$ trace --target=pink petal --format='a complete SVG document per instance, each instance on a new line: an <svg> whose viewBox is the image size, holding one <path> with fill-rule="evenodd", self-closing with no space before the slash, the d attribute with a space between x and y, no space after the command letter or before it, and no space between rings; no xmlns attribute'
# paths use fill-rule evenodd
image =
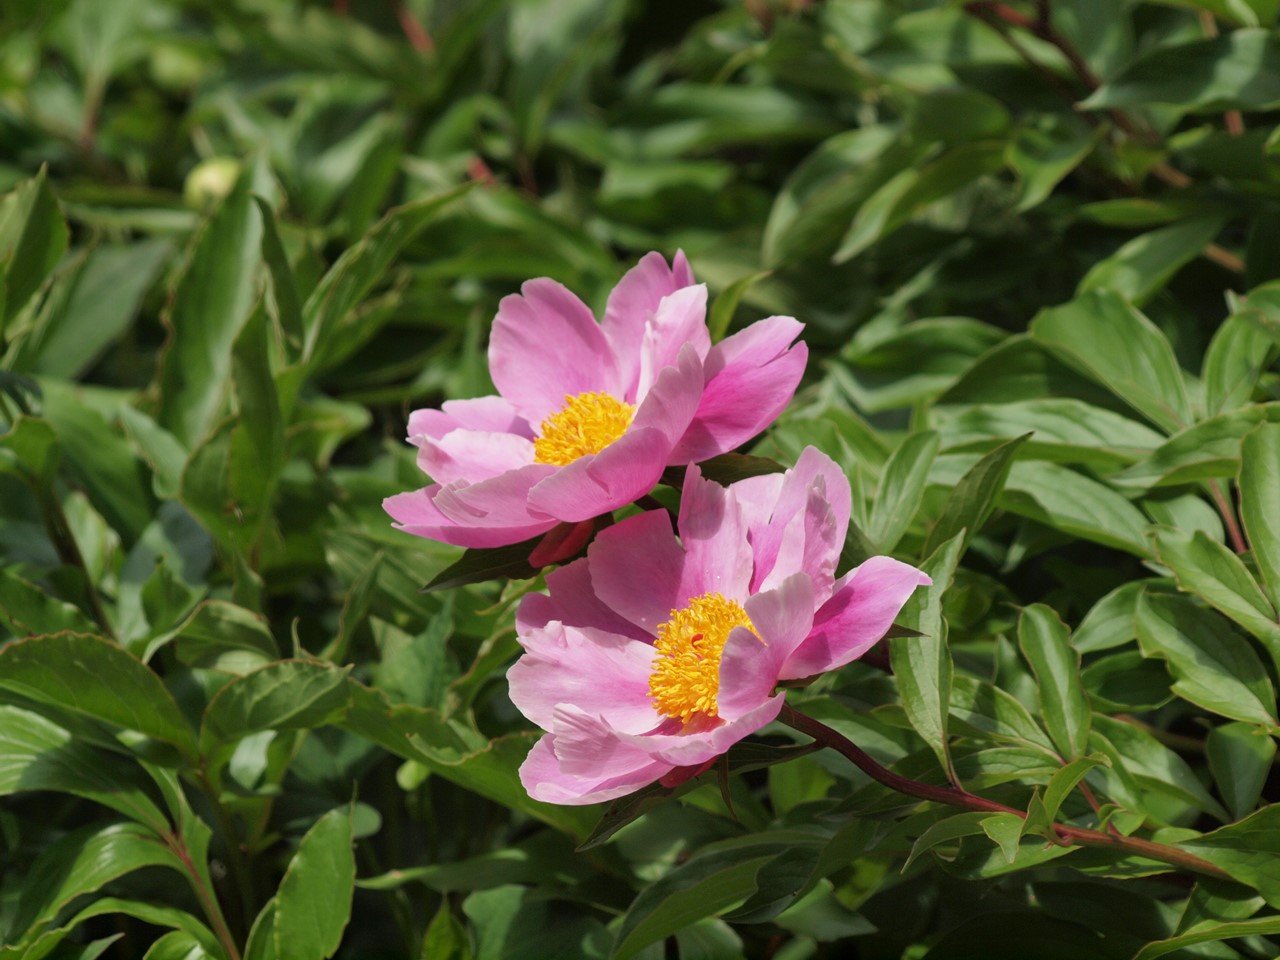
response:
<svg viewBox="0 0 1280 960"><path fill-rule="evenodd" d="M587 561L595 594L603 604L641 629L650 637L656 635L657 627L669 619L672 610L683 605L689 598L681 593L682 569L686 558L675 538L669 514L662 510L654 510L624 520L600 533L588 551Z"/></svg>
<svg viewBox="0 0 1280 960"><path fill-rule="evenodd" d="M610 294L601 326L623 368L623 396L630 401L634 398L639 376L639 361L647 323L656 311L663 298L679 289L694 284L694 278L682 251L676 253L673 266L669 267L663 255L653 252L644 256L637 265L627 272Z"/></svg>
<svg viewBox="0 0 1280 960"><path fill-rule="evenodd" d="M624 775L614 776L602 771L596 776L572 776L563 771L555 754L556 738L552 735L546 735L537 742L520 768L519 774L522 784L533 799L545 802L566 805L583 805L612 800L631 793L661 777L671 769L671 765L652 761L648 767L633 770Z"/></svg>
<svg viewBox="0 0 1280 960"><path fill-rule="evenodd" d="M843 544L843 528L838 524L833 506L826 498L820 478L807 492L805 509L789 520L773 567L760 585L761 590L773 588L794 573L801 572L808 576L814 586L815 606L825 602L832 594L837 563Z"/></svg>
<svg viewBox="0 0 1280 960"><path fill-rule="evenodd" d="M586 305L562 285L544 277L524 283L521 295L509 295L502 300L492 328L489 346L490 373L497 388L520 416L534 426L563 407L566 395L597 391L622 397L622 384L612 349Z"/></svg>
<svg viewBox="0 0 1280 960"><path fill-rule="evenodd" d="M748 599L744 606L759 636L740 626L732 632L723 650L720 668L720 687L717 699L719 716L731 722L756 709L769 698L778 682L783 666L809 633L813 623L814 609L812 585L805 574L795 574L773 590L760 593Z"/></svg>
<svg viewBox="0 0 1280 960"><path fill-rule="evenodd" d="M633 426L626 434L598 454L581 457L543 480L530 492L529 502L533 508L566 521L582 521L606 514L630 503L651 491L661 477L669 442L659 430L637 429Z"/></svg>
<svg viewBox="0 0 1280 960"><path fill-rule="evenodd" d="M605 772L614 777L648 767L654 760L643 746L650 738L642 730L632 734L619 729L601 715L589 712L572 703L562 703L556 707L552 732L556 734L555 753L563 771L568 774L597 776ZM656 725L658 718L650 706L650 728Z"/></svg>
<svg viewBox="0 0 1280 960"><path fill-rule="evenodd" d="M681 353L678 365L665 368L654 387L639 406L634 420L622 437L597 454L584 456L560 469L532 490L529 501L533 507L566 521L586 520L609 512L647 494L656 485L668 460L667 453L693 414L701 388L701 365L693 349L689 346Z"/></svg>
<svg viewBox="0 0 1280 960"><path fill-rule="evenodd" d="M478 482L532 464L534 460L534 445L531 440L509 433L482 432L468 429L456 429L437 439L422 435L410 438L420 447L417 462L421 470L438 483L446 484L459 480Z"/></svg>
<svg viewBox="0 0 1280 960"><path fill-rule="evenodd" d="M683 485L678 526L685 559L681 593L691 598L716 591L730 600L742 601L747 597L752 569L752 555L746 529L737 500L726 488L713 481L703 479L696 464L689 468Z"/></svg>
<svg viewBox="0 0 1280 960"><path fill-rule="evenodd" d="M761 432L773 422L791 400L803 374L807 360L807 346L801 342L787 349L804 326L790 317L771 317L756 323L713 346L706 358L707 383L697 414L677 449L675 463L700 461L734 449Z"/></svg>
<svg viewBox="0 0 1280 960"><path fill-rule="evenodd" d="M439 438L456 429L464 429L498 433L511 433L528 438L533 436L528 423L518 415L508 401L500 396L493 395L476 398L445 401L440 409L421 409L413 411L410 415L407 432L411 441L420 436Z"/></svg>
<svg viewBox="0 0 1280 960"><path fill-rule="evenodd" d="M844 665L859 657L883 637L916 587L931 585L930 577L915 568L887 556L876 556L869 559L840 579L831 598L818 610L812 632L789 658L781 673L782 679L794 679L815 675Z"/></svg>
<svg viewBox="0 0 1280 960"><path fill-rule="evenodd" d="M462 482L443 487L438 484L386 498L383 502L384 509L395 521L398 528L415 535L464 547L493 547L516 543L543 533L555 526L556 520L528 512L520 491L529 487L529 478L516 470L517 476L506 475L469 486ZM471 513L459 509L456 502L464 494L471 494L481 502L497 501L497 509L487 511L473 506ZM442 510L441 500L450 505L450 511Z"/></svg>
<svg viewBox="0 0 1280 960"><path fill-rule="evenodd" d="M517 611L516 621L518 636L522 636L530 630L546 626L549 621L556 620L570 626L596 629L650 643L652 637L601 601L594 592L587 558L583 558L546 574L547 594L531 593L524 596Z"/></svg>
<svg viewBox="0 0 1280 960"><path fill-rule="evenodd" d="M688 345L694 348L700 360L708 355L711 345L706 320L707 291L705 285L697 285L678 290L663 298L657 310L647 323L640 356L640 374L635 395L642 400L663 369L676 363L679 355Z"/></svg>
<svg viewBox="0 0 1280 960"><path fill-rule="evenodd" d="M718 720L711 727L690 729L683 732L663 732L647 734L613 734L620 740L643 751L653 759L674 767L699 765L724 753L735 743L774 720L780 711L786 697L781 693L760 703L753 709L732 721ZM673 726L679 730L677 721Z"/></svg>
<svg viewBox="0 0 1280 960"><path fill-rule="evenodd" d="M556 711L566 704L598 716L611 727L625 732L641 733L653 728L659 720L648 693L654 650L649 644L590 628L568 627L554 620L545 627L521 633L520 640L526 652L507 671L511 700L525 716L545 730L560 733L556 720Z"/></svg>

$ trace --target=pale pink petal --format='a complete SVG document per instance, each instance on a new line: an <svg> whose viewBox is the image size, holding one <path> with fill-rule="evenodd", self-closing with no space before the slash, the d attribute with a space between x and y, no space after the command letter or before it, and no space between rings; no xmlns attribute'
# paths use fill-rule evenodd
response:
<svg viewBox="0 0 1280 960"><path fill-rule="evenodd" d="M410 439L420 447L417 461L419 468L432 479L441 484L447 484L457 480L476 482L488 479L533 463L534 459L534 445L531 440L509 433L482 432L468 429L457 429L438 438L422 435Z"/></svg>
<svg viewBox="0 0 1280 960"><path fill-rule="evenodd" d="M757 709L772 693L784 664L809 633L812 626L814 605L812 585L805 574L795 574L774 589L760 593L748 599L744 606L757 633L741 627L732 632L723 650L720 668L720 686L717 698L719 716L728 721L735 720Z"/></svg>
<svg viewBox="0 0 1280 960"><path fill-rule="evenodd" d="M794 679L815 675L844 665L859 657L883 637L916 587L931 585L930 577L915 568L887 556L876 556L869 559L840 579L831 598L817 612L812 631L786 662L781 673L782 679Z"/></svg>
<svg viewBox="0 0 1280 960"><path fill-rule="evenodd" d="M616 776L647 767L656 759L647 750L648 733L643 730L634 733L620 729L602 715L584 710L574 703L561 703L555 709L552 732L556 735L555 753L565 774L597 776L604 772ZM660 720L649 706L649 730Z"/></svg>
<svg viewBox="0 0 1280 960"><path fill-rule="evenodd" d="M489 346L490 373L497 388L519 415L536 428L548 415L563 408L566 396L587 392L604 392L621 398L622 384L611 347L586 305L564 286L546 278L525 282L521 295L509 295L502 300L492 328Z"/></svg>
<svg viewBox="0 0 1280 960"><path fill-rule="evenodd" d="M629 794L655 781L672 769L672 765L654 761L647 766L632 770L622 775L614 775L608 771L596 771L594 775L574 776L564 773L555 754L556 738L549 734L537 742L520 768L519 773L522 784L533 800L564 805L583 805L612 800Z"/></svg>
<svg viewBox="0 0 1280 960"><path fill-rule="evenodd" d="M556 620L570 626L597 629L651 643L652 635L633 624L599 599L594 592L587 558L583 558L546 574L547 594L531 593L524 596L517 610L516 622L518 637L530 630L546 626L549 621ZM667 539L671 539L668 525Z"/></svg>
<svg viewBox="0 0 1280 960"><path fill-rule="evenodd" d="M659 480L667 462L667 453L695 408L701 385L701 365L692 347L681 352L679 364L664 369L657 383L639 407L634 420L622 437L597 454L584 456L561 468L530 491L530 505L565 521L580 521L604 514L632 502L652 490Z"/></svg>
<svg viewBox="0 0 1280 960"><path fill-rule="evenodd" d="M682 569L686 558L675 538L669 514L662 510L654 510L624 520L601 532L588 550L587 561L595 594L602 603L644 631L647 636L656 636L657 627L669 619L672 610L684 605L689 598L681 594Z"/></svg>
<svg viewBox="0 0 1280 960"><path fill-rule="evenodd" d="M543 480L531 491L529 501L533 508L566 521L581 521L605 514L630 503L651 491L661 477L665 451L669 449L668 439L657 429L632 429L598 454L581 457Z"/></svg>
<svg viewBox="0 0 1280 960"><path fill-rule="evenodd" d="M803 450L795 465L782 476L774 502L751 502L746 511L755 559L752 587L756 591L802 570L814 576L820 599L828 597L835 563L824 568L825 553L838 555L844 540L851 507L851 496L848 480L832 460L811 445ZM814 534L815 542L808 544L809 533ZM824 503L830 505L830 516L824 507ZM744 491L749 496L755 487Z"/></svg>
<svg viewBox="0 0 1280 960"><path fill-rule="evenodd" d="M611 727L627 733L643 733L653 728L659 719L651 703L648 684L655 652L650 645L604 631L571 627L554 620L545 627L529 631L519 636L526 653L506 671L511 700L525 716L547 731L560 732L555 720L557 709L566 704L598 716Z"/></svg>
<svg viewBox="0 0 1280 960"><path fill-rule="evenodd" d="M713 346L706 358L706 387L697 414L676 451L677 462L700 461L730 451L760 433L773 422L791 400L803 374L807 360L807 347L803 342L787 348L804 327L790 317L772 317L758 322Z"/></svg>
<svg viewBox="0 0 1280 960"><path fill-rule="evenodd" d="M614 736L628 744L642 750L653 759L676 767L702 764L724 753L735 743L776 719L785 699L785 694L780 693L758 705L733 721L717 720L709 726L694 726L683 732L663 732L639 735L615 733ZM677 731L681 728L677 720L667 726Z"/></svg>
<svg viewBox="0 0 1280 960"><path fill-rule="evenodd" d="M646 326L640 357L640 373L635 397L643 399L663 369L676 363L677 358L686 347L692 347L700 360L706 357L711 347L710 337L706 322L707 291L705 285L697 285L678 290L664 298Z"/></svg>
<svg viewBox="0 0 1280 960"><path fill-rule="evenodd" d="M461 492L456 487L467 487L464 483L445 487L435 484L422 489L392 496L383 501L384 510L395 520L398 528L415 535L464 547L497 547L519 542L544 533L556 524L555 519L532 514L524 507L520 487L527 489L529 482L527 477L514 477L516 489L513 495L507 488L512 481L500 477L474 485L472 489L496 484L503 492L493 496L499 500L498 509L486 512L479 509L459 520L455 502ZM447 512L441 508L442 497L453 509ZM484 491L480 491L479 500L489 502Z"/></svg>
<svg viewBox="0 0 1280 960"><path fill-rule="evenodd" d="M529 424L517 414L508 401L500 396L493 395L476 398L445 401L440 409L418 409L410 414L407 431L411 442L419 436L438 438L454 430L465 429L496 433L510 433L529 438L533 436Z"/></svg>
<svg viewBox="0 0 1280 960"><path fill-rule="evenodd" d="M746 599L752 571L752 555L739 505L728 489L713 481L703 479L696 464L687 471L682 491L678 527L686 558L681 593L693 597L715 592L729 599L741 602Z"/></svg>
<svg viewBox="0 0 1280 960"><path fill-rule="evenodd" d="M677 252L673 266L669 266L662 255L655 252L644 256L637 265L627 272L610 294L601 327L613 348L623 374L622 385L625 399L633 403L640 372L639 361L647 323L664 297L695 282L683 252Z"/></svg>

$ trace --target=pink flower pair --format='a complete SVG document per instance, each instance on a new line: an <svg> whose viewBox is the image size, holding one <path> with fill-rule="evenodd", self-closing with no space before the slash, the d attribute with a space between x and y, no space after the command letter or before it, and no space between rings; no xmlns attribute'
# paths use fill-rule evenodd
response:
<svg viewBox="0 0 1280 960"><path fill-rule="evenodd" d="M525 282L521 294L502 299L489 343L490 371L499 396L445 402L440 410L415 410L409 421L409 440L419 447L418 464L436 482L426 488L389 497L383 505L401 529L420 536L466 547L496 547L544 534L561 523L578 524L628 504L651 491L668 465L685 465L727 452L765 429L789 402L803 372L808 353L803 343L792 345L803 326L790 317L770 317L712 346L706 323L706 287L697 285L682 253L670 265L653 252L626 274L610 295L602 324L566 287L546 278Z"/></svg>
<svg viewBox="0 0 1280 960"><path fill-rule="evenodd" d="M814 675L850 663L882 638L912 591L931 582L920 570L885 556L872 557L837 580L834 574L851 512L849 483L830 458L808 447L792 470L722 487L689 468L675 532L668 513L658 509L628 518L600 533L584 558L547 575L548 595L526 595L517 614L518 635L526 653L507 672L513 702L545 732L520 770L523 783L533 798L555 803L584 804L620 797L682 768L703 766L779 715L785 694L773 692L779 681Z"/></svg>

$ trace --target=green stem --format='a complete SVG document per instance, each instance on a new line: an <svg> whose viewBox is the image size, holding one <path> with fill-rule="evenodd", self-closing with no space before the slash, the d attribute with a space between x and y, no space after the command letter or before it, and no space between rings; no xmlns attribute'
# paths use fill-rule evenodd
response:
<svg viewBox="0 0 1280 960"><path fill-rule="evenodd" d="M241 960L240 952L231 933L216 897L211 889L205 884L200 871L196 867L184 842L175 833L165 831L162 837L170 849L183 863L193 890L216 936L230 960Z"/></svg>
<svg viewBox="0 0 1280 960"><path fill-rule="evenodd" d="M835 730L817 720L799 713L785 705L779 718L782 722L842 754L871 778L895 791L920 799L978 812L1009 813L1025 819L1026 812L978 796L953 786L936 786L909 779L892 772ZM1063 845L1078 844L1110 849L1124 855L1139 856L1165 863L1180 869L1228 880L1232 879L1230 874L1213 864L1178 848L1138 838L1055 824L1052 829Z"/></svg>

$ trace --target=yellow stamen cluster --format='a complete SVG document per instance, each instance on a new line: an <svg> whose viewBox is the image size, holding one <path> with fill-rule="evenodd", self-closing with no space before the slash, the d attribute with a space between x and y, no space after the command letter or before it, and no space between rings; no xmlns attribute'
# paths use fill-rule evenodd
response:
<svg viewBox="0 0 1280 960"><path fill-rule="evenodd" d="M636 407L602 392L588 392L565 397L565 407L542 421L535 443L535 463L565 466L583 456L598 453L621 437L632 420Z"/></svg>
<svg viewBox="0 0 1280 960"><path fill-rule="evenodd" d="M650 695L658 712L688 724L695 713L714 718L718 713L719 670L722 652L730 632L740 625L756 632L743 607L717 593L707 593L693 599L683 608L671 611L671 618L659 627L654 645L657 652L649 682Z"/></svg>

